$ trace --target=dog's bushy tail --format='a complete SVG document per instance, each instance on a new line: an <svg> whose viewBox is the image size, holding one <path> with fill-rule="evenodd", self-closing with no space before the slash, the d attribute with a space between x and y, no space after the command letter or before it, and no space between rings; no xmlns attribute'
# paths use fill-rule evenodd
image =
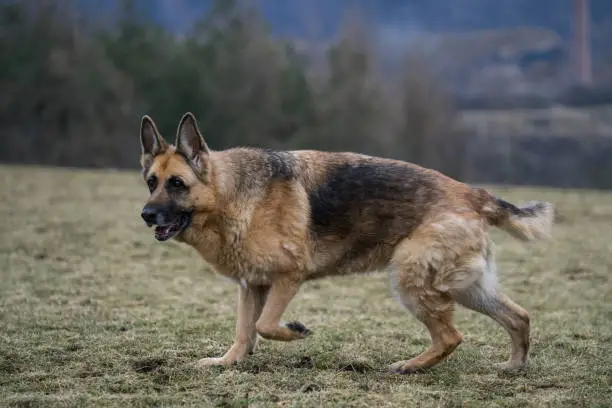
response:
<svg viewBox="0 0 612 408"><path fill-rule="evenodd" d="M554 216L554 208L551 203L542 201L531 201L519 206L517 206L502 199L494 196L482 189L477 189L480 196L482 205L478 211L487 219L489 224L503 230L521 241L530 241L540 239L547 239L551 237L551 233Z"/></svg>

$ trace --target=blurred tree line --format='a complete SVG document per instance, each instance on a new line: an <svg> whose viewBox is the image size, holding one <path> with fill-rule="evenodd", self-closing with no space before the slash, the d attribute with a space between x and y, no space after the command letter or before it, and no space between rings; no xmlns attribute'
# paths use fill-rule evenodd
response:
<svg viewBox="0 0 612 408"><path fill-rule="evenodd" d="M0 161L94 167L137 167L139 154L138 133L140 117L145 113L152 116L167 139L173 142L178 121L184 112L193 111L211 148L220 149L239 145L357 151L411 160L455 174L460 170L456 159L461 144L457 133L453 131L453 111L448 100L416 58L407 58L401 75L390 79L375 65L375 51L368 44L365 29L353 20L346 21L341 37L327 47L323 61L316 61L293 42L272 37L259 13L234 0L218 0L186 34L179 36L158 25L134 1L124 0L114 24L100 24L80 18L71 2L58 0L31 0L1 3L0 10L0 128L4 140Z"/></svg>
<svg viewBox="0 0 612 408"><path fill-rule="evenodd" d="M399 70L391 72L383 68L366 26L354 15L347 15L338 38L323 45L311 43L273 37L260 14L237 0L216 0L210 10L180 36L159 25L135 0L122 0L119 15L110 22L100 17L81 18L71 0L22 0L0 2L0 132L2 139L0 162L88 167L137 168L140 150L138 134L142 114L152 115L164 136L173 142L178 122L185 111L193 111L211 148L220 149L243 145L285 149L348 150L408 160L472 182L483 182L612 188L611 169L612 137L572 137L565 140L540 133L523 137L490 134L486 130L466 129L456 117L455 107L463 105L445 93L424 56L413 50L404 53ZM581 99L593 99L590 93ZM498 98L497 105L507 103Z"/></svg>

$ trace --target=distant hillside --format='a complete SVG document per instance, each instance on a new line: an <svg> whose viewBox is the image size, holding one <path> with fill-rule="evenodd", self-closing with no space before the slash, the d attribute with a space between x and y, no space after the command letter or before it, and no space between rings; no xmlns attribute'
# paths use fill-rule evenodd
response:
<svg viewBox="0 0 612 408"><path fill-rule="evenodd" d="M239 2L253 6L260 11L274 36L291 37L299 49L313 55L321 55L341 29L345 19L355 15L369 27L369 40L375 48L382 68L392 72L405 56L406 50L419 50L446 85L463 94L496 93L523 95L535 93L550 96L563 92L572 79L569 73L572 0L405 0L223 0L216 4L228 5ZM111 23L122 7L131 4L140 10L140 15L155 21L171 31L180 34L187 33L199 19L206 15L216 0L111 0L107 1L75 0L81 11L99 24ZM590 0L592 28L593 76L598 83L612 83L609 67L612 62L612 0Z"/></svg>
<svg viewBox="0 0 612 408"><path fill-rule="evenodd" d="M519 26L537 26L553 30L563 37L567 37L570 31L571 0L510 0L502 1L480 0L272 0L249 0L258 7L269 22L275 33L300 37L312 35L327 37L336 34L344 13L352 9L361 11L365 20L376 26L394 27L409 31L462 31L480 29L508 28ZM139 6L147 9L155 19L173 30L180 32L189 28L193 22L205 12L213 1L210 0L135 0ZM591 0L591 15L595 27L612 21L612 0ZM76 0L82 10L93 13L110 12L123 0L94 1L84 0Z"/></svg>

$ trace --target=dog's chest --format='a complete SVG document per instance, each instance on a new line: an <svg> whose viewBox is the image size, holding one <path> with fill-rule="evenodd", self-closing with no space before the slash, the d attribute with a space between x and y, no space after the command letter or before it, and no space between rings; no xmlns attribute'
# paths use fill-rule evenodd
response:
<svg viewBox="0 0 612 408"><path fill-rule="evenodd" d="M304 261L297 245L279 236L270 236L266 240L248 239L242 239L236 240L220 248L218 259L219 272L236 280L258 285L269 285L280 274L293 273L300 273L304 268Z"/></svg>
<svg viewBox="0 0 612 408"><path fill-rule="evenodd" d="M246 233L245 229L235 228L231 229L227 228L222 235L215 235L213 239L203 239L203 233L197 242L191 243L204 259L208 263L220 274L238 282L242 281L257 285L270 285L280 274L293 273L299 273L305 269L306 263L303 255L306 251L299 245L290 239L279 234L269 234L264 237Z"/></svg>

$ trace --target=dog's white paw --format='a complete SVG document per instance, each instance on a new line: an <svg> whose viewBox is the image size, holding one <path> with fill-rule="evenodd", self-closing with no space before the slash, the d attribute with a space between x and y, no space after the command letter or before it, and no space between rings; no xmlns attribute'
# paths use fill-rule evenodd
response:
<svg viewBox="0 0 612 408"><path fill-rule="evenodd" d="M234 363L235 361L236 360L232 360L221 357L216 357L218 358L203 358L199 360L195 363L196 367L200 368L204 367L213 366L228 366Z"/></svg>

